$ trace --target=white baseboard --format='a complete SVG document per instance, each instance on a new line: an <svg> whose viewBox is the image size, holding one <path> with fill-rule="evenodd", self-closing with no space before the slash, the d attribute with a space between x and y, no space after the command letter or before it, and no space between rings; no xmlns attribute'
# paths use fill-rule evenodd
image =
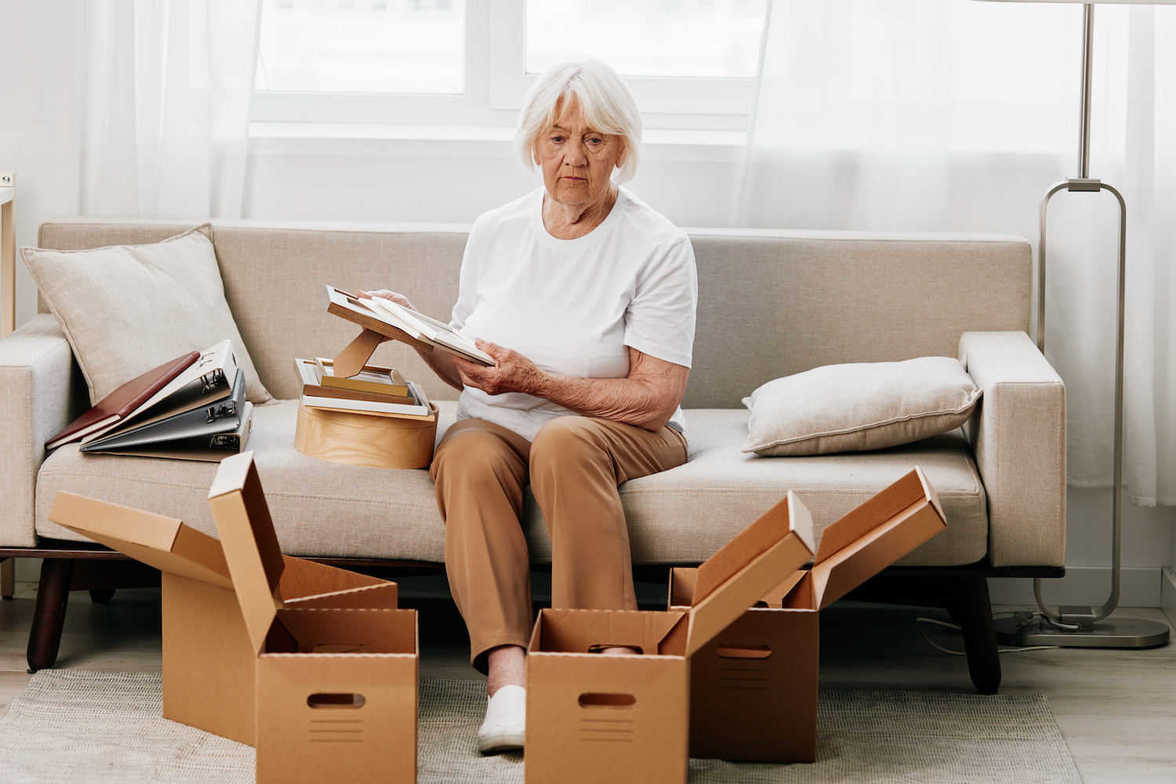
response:
<svg viewBox="0 0 1176 784"><path fill-rule="evenodd" d="M1067 566L1065 578L1044 580L1043 595L1048 605L1101 605L1108 598L1110 591L1110 568L1105 566L1095 567ZM1161 579L1162 567L1126 567L1121 570L1119 607L1161 607ZM989 579L990 602L995 605L1034 605L1032 579L1010 578Z"/></svg>
<svg viewBox="0 0 1176 784"><path fill-rule="evenodd" d="M1161 606L1170 624L1176 629L1176 567L1167 567L1162 570L1161 583Z"/></svg>

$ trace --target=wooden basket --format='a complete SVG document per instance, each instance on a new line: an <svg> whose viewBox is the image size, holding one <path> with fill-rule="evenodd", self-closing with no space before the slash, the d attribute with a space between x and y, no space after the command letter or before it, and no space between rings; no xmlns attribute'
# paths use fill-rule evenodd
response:
<svg viewBox="0 0 1176 784"><path fill-rule="evenodd" d="M433 415L430 419L414 419L364 414L308 407L300 403L295 438L295 448L305 455L341 463L383 468L412 469L428 467L432 459L437 427L437 409L432 405Z"/></svg>

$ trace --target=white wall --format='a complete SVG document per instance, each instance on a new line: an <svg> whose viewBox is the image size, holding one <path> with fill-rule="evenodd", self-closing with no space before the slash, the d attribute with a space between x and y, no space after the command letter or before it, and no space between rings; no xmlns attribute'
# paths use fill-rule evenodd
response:
<svg viewBox="0 0 1176 784"><path fill-rule="evenodd" d="M508 142L499 134L486 139L445 143L380 139L357 141L258 138L250 146L245 217L259 220L465 222L533 186L534 180L516 164ZM26 1L0 0L4 47L0 47L0 73L16 75L0 83L0 168L17 172L16 237L18 246L35 244L37 225L52 218L77 214L79 187L81 0ZM737 145L676 143L652 145L632 189L683 226L733 226L741 152ZM1072 576L1046 590L1050 600L1068 603L1098 602L1106 595L1109 536L1109 490L1073 488L1069 494L1069 539L1066 553ZM1124 603L1158 605L1160 565L1176 563L1176 509L1151 510L1126 507ZM942 230L994 231L1035 235L1035 204L1010 203L998 213L975 216L976 225L936 227ZM1026 601L1031 596L1027 582L1009 580L993 586L997 601ZM18 284L18 324L32 314L35 303L33 287L21 268ZM1012 160L1006 173L1021 182L1045 180L1030 162ZM23 577L33 577L28 564L21 571Z"/></svg>
<svg viewBox="0 0 1176 784"><path fill-rule="evenodd" d="M76 214L79 208L80 49L82 38L81 0L51 0L34 2L0 0L0 169L16 172L16 194L13 207L16 246L35 245L38 225L49 217ZM17 324L21 323L35 311L35 292L22 263L17 263Z"/></svg>
<svg viewBox="0 0 1176 784"><path fill-rule="evenodd" d="M0 137L0 169L16 173L16 197L13 205L16 247L36 244L38 226L50 217L76 215L79 207L80 135L80 74L82 30L82 0L0 0ZM35 313L35 289L19 258L17 264L17 325ZM36 580L39 562L31 559L17 560L18 580Z"/></svg>
<svg viewBox="0 0 1176 784"><path fill-rule="evenodd" d="M1110 488L1082 488L1070 487L1067 494L1068 515L1066 556L1067 576L1059 581L1049 581L1043 591L1048 604L1080 604L1101 605L1110 593L1111 498ZM1161 589L1160 568L1175 563L1176 549L1176 511L1169 507L1143 508L1126 504L1124 512L1121 587L1121 606L1160 606ZM1032 581L1027 579L1006 579L992 582L992 602L1002 604L1033 604Z"/></svg>

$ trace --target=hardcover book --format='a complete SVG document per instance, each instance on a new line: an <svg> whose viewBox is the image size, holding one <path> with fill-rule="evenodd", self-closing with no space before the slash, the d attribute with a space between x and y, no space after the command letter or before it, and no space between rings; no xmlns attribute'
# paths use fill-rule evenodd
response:
<svg viewBox="0 0 1176 784"><path fill-rule="evenodd" d="M229 340L224 340L200 352L199 358L151 396L125 418L90 433L81 440L84 445L109 436L120 435L129 431L214 402L228 395L237 373L238 367Z"/></svg>
<svg viewBox="0 0 1176 784"><path fill-rule="evenodd" d="M238 430L245 407L245 373L238 368L232 391L219 400L116 434L82 445L81 452L94 452L124 451L128 449L166 442L178 442L186 439Z"/></svg>
<svg viewBox="0 0 1176 784"><path fill-rule="evenodd" d="M127 418L156 393L199 359L201 353L192 351L159 366L122 385L46 442L46 449L51 450L101 430L108 430Z"/></svg>
<svg viewBox="0 0 1176 784"><path fill-rule="evenodd" d="M246 450L252 425L253 404L245 400L242 416L234 430L145 445L110 453L122 455L214 462L219 462L226 457Z"/></svg>

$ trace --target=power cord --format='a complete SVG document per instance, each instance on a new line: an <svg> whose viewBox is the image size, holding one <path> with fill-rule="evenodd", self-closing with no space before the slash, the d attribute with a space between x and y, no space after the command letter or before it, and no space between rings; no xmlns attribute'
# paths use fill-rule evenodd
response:
<svg viewBox="0 0 1176 784"><path fill-rule="evenodd" d="M945 654L959 656L966 656L966 651L952 649L939 644L930 637L924 628L919 627L920 634L931 647ZM915 619L917 624L926 624L949 629L958 632L962 631L960 625L933 618L920 616ZM1013 647L997 648L1000 654L1056 649L1060 646L1046 645L1039 646ZM1022 613L1005 613L994 615L994 619L998 617L1016 617Z"/></svg>

